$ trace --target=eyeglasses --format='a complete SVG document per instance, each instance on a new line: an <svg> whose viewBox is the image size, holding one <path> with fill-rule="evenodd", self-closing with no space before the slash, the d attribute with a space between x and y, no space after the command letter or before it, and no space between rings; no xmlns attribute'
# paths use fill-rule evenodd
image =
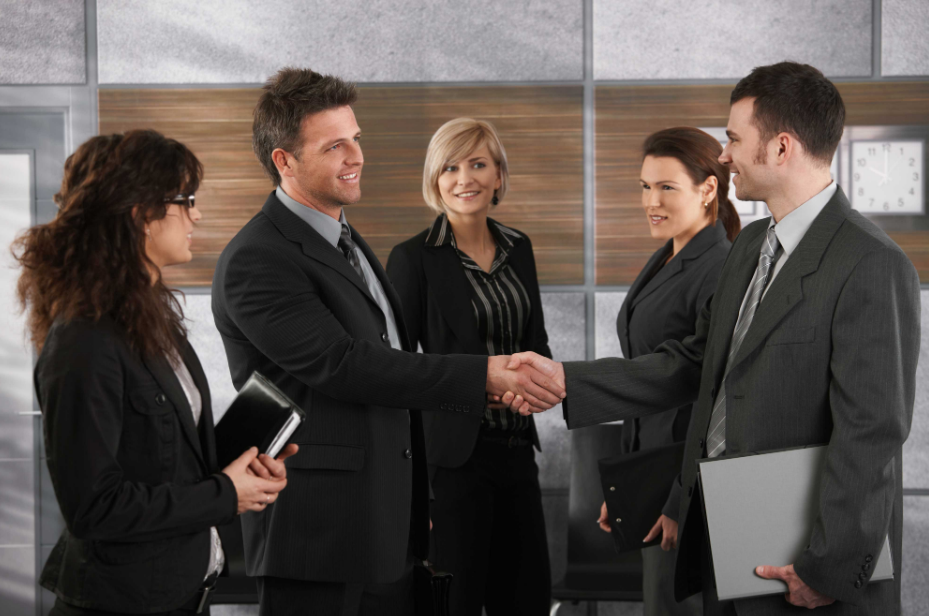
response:
<svg viewBox="0 0 929 616"><path fill-rule="evenodd" d="M193 194L187 195L179 194L173 197L166 197L163 201L166 203L182 205L186 206L187 208L191 208L195 207L195 195Z"/></svg>

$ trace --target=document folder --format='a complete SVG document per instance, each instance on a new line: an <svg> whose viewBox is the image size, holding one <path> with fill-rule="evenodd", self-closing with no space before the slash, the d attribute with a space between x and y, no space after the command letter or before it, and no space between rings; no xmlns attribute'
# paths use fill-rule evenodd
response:
<svg viewBox="0 0 929 616"><path fill-rule="evenodd" d="M251 447L258 446L259 452L274 457L282 450L305 417L305 413L271 382L257 372L253 372L216 426L215 433L218 460L220 468L224 468Z"/></svg>
<svg viewBox="0 0 929 616"><path fill-rule="evenodd" d="M785 566L793 563L807 547L818 510L821 471L826 451L825 445L760 454L699 460L699 471L718 595L720 600L726 600L784 593L788 590L783 581L761 579L754 572L755 567L761 565ZM869 583L892 579L894 575L889 541L886 537Z"/></svg>
<svg viewBox="0 0 929 616"><path fill-rule="evenodd" d="M685 442L642 450L623 455L601 459L598 463L604 496L607 507L615 550L619 553L660 544L661 535L648 543L642 542L661 514L674 482L681 471Z"/></svg>

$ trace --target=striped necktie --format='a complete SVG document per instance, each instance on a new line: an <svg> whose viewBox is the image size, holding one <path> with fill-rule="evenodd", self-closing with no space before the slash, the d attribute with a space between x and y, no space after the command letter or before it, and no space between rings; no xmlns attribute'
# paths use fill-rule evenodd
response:
<svg viewBox="0 0 929 616"><path fill-rule="evenodd" d="M773 266L781 250L773 225L768 230L761 249L759 261L748 290L748 298L743 311L737 321L732 338L725 371L715 402L710 421L707 439L707 452L709 458L714 458L725 452L726 412L726 393L725 382L733 362L748 331L761 300Z"/></svg>
<svg viewBox="0 0 929 616"><path fill-rule="evenodd" d="M341 233L338 243L338 246L350 264L364 283L366 281L363 270L358 256L356 252L356 246L351 238L350 229L346 224L342 224Z"/></svg>

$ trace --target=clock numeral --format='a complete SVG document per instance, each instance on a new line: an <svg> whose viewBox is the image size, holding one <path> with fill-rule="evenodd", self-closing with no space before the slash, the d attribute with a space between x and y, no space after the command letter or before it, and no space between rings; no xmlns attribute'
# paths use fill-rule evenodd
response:
<svg viewBox="0 0 929 616"><path fill-rule="evenodd" d="M857 161L858 166L864 167L867 163L866 159L864 158L858 158Z"/></svg>
<svg viewBox="0 0 929 616"><path fill-rule="evenodd" d="M881 150L889 152L891 149L891 144L889 143L884 143Z"/></svg>
<svg viewBox="0 0 929 616"><path fill-rule="evenodd" d="M903 198L899 198L898 201L898 207L904 207L905 203Z"/></svg>
<svg viewBox="0 0 929 616"><path fill-rule="evenodd" d="M864 188L859 188L858 191L858 196L864 196Z"/></svg>
<svg viewBox="0 0 929 616"><path fill-rule="evenodd" d="M890 203L885 201L883 204L883 208L886 212L887 211L890 209Z"/></svg>
<svg viewBox="0 0 929 616"><path fill-rule="evenodd" d="M860 173L855 172L853 177L856 182L860 180Z"/></svg>
<svg viewBox="0 0 929 616"><path fill-rule="evenodd" d="M909 161L909 165L910 167L914 167L915 165L915 158L910 158Z"/></svg>
<svg viewBox="0 0 929 616"><path fill-rule="evenodd" d="M912 186L909 191L909 194L914 195L915 195L915 190Z"/></svg>
<svg viewBox="0 0 929 616"><path fill-rule="evenodd" d="M877 148L873 147L869 147L868 149L868 153L871 157L872 156L877 154Z"/></svg>
<svg viewBox="0 0 929 616"><path fill-rule="evenodd" d="M873 198L870 199L869 207L873 207L875 202L875 199Z"/></svg>
<svg viewBox="0 0 929 616"><path fill-rule="evenodd" d="M904 155L904 147L903 149L901 146L900 151L901 156Z"/></svg>
<svg viewBox="0 0 929 616"><path fill-rule="evenodd" d="M918 172L914 172L913 175L913 180L916 181L919 179L919 175Z"/></svg>

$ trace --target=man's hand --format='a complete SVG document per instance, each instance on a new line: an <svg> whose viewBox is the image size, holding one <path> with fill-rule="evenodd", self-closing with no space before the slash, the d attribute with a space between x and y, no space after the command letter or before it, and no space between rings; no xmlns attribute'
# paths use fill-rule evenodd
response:
<svg viewBox="0 0 929 616"><path fill-rule="evenodd" d="M248 471L252 474L267 480L281 480L286 479L286 466L283 464L285 459L295 454L299 449L296 444L289 444L280 452L276 459L272 459L269 455L261 454L257 457L249 464Z"/></svg>
<svg viewBox="0 0 929 616"><path fill-rule="evenodd" d="M766 579L778 579L784 581L788 586L788 591L784 598L792 605L811 609L832 604L836 600L826 596L813 589L803 582L795 572L794 565L792 564L783 567L769 566L756 566L755 573L760 577Z"/></svg>
<svg viewBox="0 0 929 616"><path fill-rule="evenodd" d="M662 535L661 548L665 551L676 548L676 544L678 532L678 523L670 518L662 514L658 519L644 539L643 543L649 542L656 538L660 532Z"/></svg>
<svg viewBox="0 0 929 616"><path fill-rule="evenodd" d="M607 506L605 500L601 507L600 516L597 521L598 524L601 530L610 534L611 530L611 526L609 522Z"/></svg>
<svg viewBox="0 0 929 616"><path fill-rule="evenodd" d="M489 395L503 397L509 392L521 401L518 406L515 401L509 407L514 410L519 410L522 414L527 415L532 412L539 412L549 409L559 403L564 396L563 377L559 382L526 362L511 362L510 356L488 356L488 366L486 390Z"/></svg>

